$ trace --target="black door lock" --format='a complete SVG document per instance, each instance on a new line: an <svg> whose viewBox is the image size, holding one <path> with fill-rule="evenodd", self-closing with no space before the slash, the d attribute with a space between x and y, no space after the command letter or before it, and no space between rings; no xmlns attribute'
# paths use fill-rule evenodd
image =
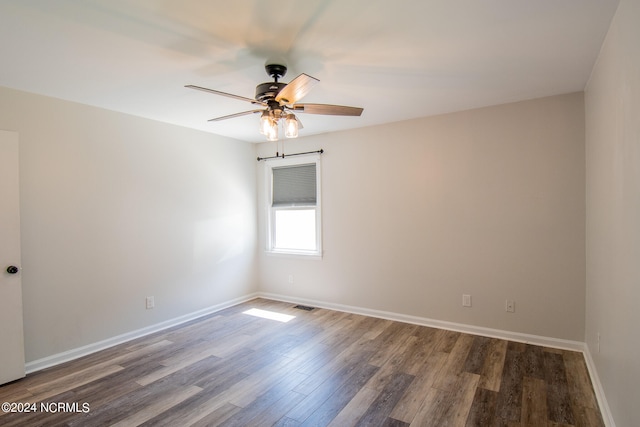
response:
<svg viewBox="0 0 640 427"><path fill-rule="evenodd" d="M19 270L19 268L15 266L10 266L5 270L10 274L16 274Z"/></svg>

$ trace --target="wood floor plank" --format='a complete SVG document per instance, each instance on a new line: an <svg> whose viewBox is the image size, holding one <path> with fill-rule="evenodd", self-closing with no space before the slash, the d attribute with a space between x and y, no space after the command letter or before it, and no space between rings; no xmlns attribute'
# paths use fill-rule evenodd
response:
<svg viewBox="0 0 640 427"><path fill-rule="evenodd" d="M387 361L383 363L379 370L375 374L367 384L367 387L382 391L395 373L404 372L402 368L407 358L412 354L409 350L418 338L414 336L409 336L402 344L395 348L395 349Z"/></svg>
<svg viewBox="0 0 640 427"><path fill-rule="evenodd" d="M11 402L44 402L69 408L65 411L28 413L0 413L0 426L99 426L108 425L177 426L277 426L281 427L318 426L345 427L360 425L391 426L509 426L604 427L603 422L582 353L477 336L319 308L309 311L296 310L291 303L258 298L174 327L33 374L0 387L0 400ZM295 316L285 323L245 314L251 307ZM85 402L91 406L89 412L74 412L74 405Z"/></svg>
<svg viewBox="0 0 640 427"><path fill-rule="evenodd" d="M341 412L354 397L370 380L380 368L367 364L362 364L359 368L349 379L349 380L336 389L333 393L304 420L301 425L306 427L313 426L326 426Z"/></svg>
<svg viewBox="0 0 640 427"><path fill-rule="evenodd" d="M307 395L313 392L319 385L324 383L329 378L334 378L344 376L351 372L360 364L367 363L375 351L367 348L359 346L357 342L334 357L328 357L324 359L325 363L297 387L295 391ZM371 344L370 339L362 341Z"/></svg>
<svg viewBox="0 0 640 427"><path fill-rule="evenodd" d="M121 365L108 365L97 368L93 367L86 368L76 373L70 374L55 380L39 385L32 387L28 389L33 395L32 401L40 401L56 395L66 390L72 389L89 383L124 369Z"/></svg>
<svg viewBox="0 0 640 427"><path fill-rule="evenodd" d="M414 332L415 340L412 340L408 347L405 351L403 364L399 368L400 371L411 375L418 376L434 351L437 340L437 329L426 327L420 327Z"/></svg>
<svg viewBox="0 0 640 427"><path fill-rule="evenodd" d="M566 351L565 350L557 348L545 347L544 346L542 347L543 351L551 353L562 354Z"/></svg>
<svg viewBox="0 0 640 427"><path fill-rule="evenodd" d="M437 375L443 367L449 355L442 352L433 352L424 363L419 373L415 375L415 379L410 385L405 393L397 403L390 415L393 418L409 423L412 421L419 410L422 406L425 399L431 389Z"/></svg>
<svg viewBox="0 0 640 427"><path fill-rule="evenodd" d="M113 401L126 394L142 387L132 379L145 375L149 372L159 369L159 365L150 365L141 365L124 369L98 379L89 383L73 388L72 390L74 397L77 401L88 402L94 407L98 408L104 405L108 405ZM111 391L105 394L105 390Z"/></svg>
<svg viewBox="0 0 640 427"><path fill-rule="evenodd" d="M329 346L336 341L336 338L331 336L337 332L345 329L346 324L344 322L349 319L347 313L328 310L323 310L319 321L321 326L322 330L315 338L316 342Z"/></svg>
<svg viewBox="0 0 640 427"><path fill-rule="evenodd" d="M504 340L492 339L490 343L488 351L489 353L486 359L480 374L481 375L478 387L497 392L500 388L504 363L506 355L507 347L508 342Z"/></svg>
<svg viewBox="0 0 640 427"><path fill-rule="evenodd" d="M376 345L377 350L376 352L369 361L370 364L381 367L395 354L402 352L408 344L407 342L418 327L417 325L411 325L397 322L392 324L387 328L377 337L373 340Z"/></svg>
<svg viewBox="0 0 640 427"><path fill-rule="evenodd" d="M93 408L84 417L75 419L68 423L69 426L96 426L96 427L115 424L130 417L134 417L142 416L151 418L156 414L158 410L166 410L180 401L201 391L201 388L194 386L183 387L169 382L163 383L158 382L146 387L138 388L131 392L126 394L104 406ZM175 395L179 396L180 400L173 400ZM142 412L140 408L146 408ZM159 406L155 406L159 402Z"/></svg>
<svg viewBox="0 0 640 427"><path fill-rule="evenodd" d="M482 427L486 426L501 425L494 421L495 417L496 406L498 393L494 391L483 388L477 387L476 391L465 425L468 427Z"/></svg>
<svg viewBox="0 0 640 427"><path fill-rule="evenodd" d="M367 324L363 324L366 328L363 335L363 339L374 340L380 336L393 322L387 319L373 318Z"/></svg>
<svg viewBox="0 0 640 427"><path fill-rule="evenodd" d="M59 394L43 399L47 403L53 403L62 402L72 404L76 403L81 404L90 403L90 407L97 408L109 404L122 396L140 388L142 388L129 378L157 369L159 365L141 365L120 370L116 372L70 390L66 390ZM19 415L13 423L4 418L0 424L8 426L15 425L19 426L36 425L48 426L72 420L77 415L72 413L47 413L40 411L32 414L14 414ZM107 389L110 393L104 393Z"/></svg>
<svg viewBox="0 0 640 427"><path fill-rule="evenodd" d="M284 418L282 414L285 414L299 403L305 396L295 392L291 391L284 396L268 408L261 413L258 414L251 420L249 425L257 427L267 427L275 425Z"/></svg>
<svg viewBox="0 0 640 427"><path fill-rule="evenodd" d="M227 427L241 427L258 424L258 421L268 417L272 419L271 425L283 416L293 407L306 396L296 392L292 391L295 386L307 376L293 371L287 375L282 375L282 378L254 399L248 398L246 400L251 402L243 407L239 405L242 409L219 425Z"/></svg>
<svg viewBox="0 0 640 427"><path fill-rule="evenodd" d="M353 398L337 415L328 425L328 427L352 427L356 425L358 421L379 395L379 391L365 387L362 387Z"/></svg>
<svg viewBox="0 0 640 427"><path fill-rule="evenodd" d="M468 334L458 334L458 338L455 343L444 365L437 375L434 381L433 387L443 390L449 390L457 384L459 378L459 374L463 372L465 363L473 343L474 337Z"/></svg>
<svg viewBox="0 0 640 427"><path fill-rule="evenodd" d="M182 420L177 424L172 425L183 425L193 427L217 427L242 409L240 408L228 403L226 403L214 408L205 415L197 419L186 420Z"/></svg>
<svg viewBox="0 0 640 427"><path fill-rule="evenodd" d="M8 427L41 426L48 426L63 423L74 418L75 414L70 412L68 413L59 413L56 408L59 403L65 404L74 401L73 392L67 391L56 396L54 400L46 400L37 404L53 405L53 410L42 409L39 405L35 411L24 413L10 413L0 417L0 425Z"/></svg>
<svg viewBox="0 0 640 427"><path fill-rule="evenodd" d="M201 342L194 345L179 354L160 361L162 368L150 373L143 377L136 380L136 382L142 386L145 386L202 360L212 357L215 350L206 342Z"/></svg>
<svg viewBox="0 0 640 427"><path fill-rule="evenodd" d="M321 406L328 398L332 396L337 389L352 381L353 376L360 380L359 376L364 372L373 373L378 369L362 371L369 365L365 362L370 358L371 352L357 355L344 359L339 370L333 371L326 377L314 376L313 378L317 383L310 383L308 378L304 383L304 387L298 386L293 390L308 395L305 399L291 411L285 415L288 417L303 422L311 414Z"/></svg>
<svg viewBox="0 0 640 427"><path fill-rule="evenodd" d="M392 378L358 421L357 426L371 426L382 425L387 419L395 406L415 377L404 373L397 373Z"/></svg>
<svg viewBox="0 0 640 427"><path fill-rule="evenodd" d="M597 409L598 405L585 361L583 355L577 352L565 351L562 353L565 367L567 381L572 402L574 406Z"/></svg>
<svg viewBox="0 0 640 427"><path fill-rule="evenodd" d="M249 405L274 384L274 382L279 382L287 373L291 371L291 360L280 356L274 363L268 365L243 379L226 392L226 398L228 402L243 408ZM296 373L296 379L300 379L295 385L307 377L304 374Z"/></svg>
<svg viewBox="0 0 640 427"><path fill-rule="evenodd" d="M146 427L172 427L178 425L194 425L202 422L207 419L211 424L215 419L217 424L222 422L235 413L242 409L223 400L219 396L239 381L246 378L247 374L230 370L221 375L215 383L203 388L202 392L191 397L174 406L170 411L166 411L159 414L142 425Z"/></svg>
<svg viewBox="0 0 640 427"><path fill-rule="evenodd" d="M285 359L290 360L290 359L274 353L268 352L257 352L250 349L245 349L250 351L245 354L240 356L238 359L237 369L244 373L251 375L263 369L267 366L277 361ZM232 356L223 360L227 361L232 360L236 366L236 356Z"/></svg>
<svg viewBox="0 0 640 427"><path fill-rule="evenodd" d="M509 342L502 371L502 377L496 405L495 417L497 421L504 425L515 422L520 422L522 403L522 391L524 375L523 352L523 347L517 343Z"/></svg>
<svg viewBox="0 0 640 427"><path fill-rule="evenodd" d="M93 365L89 365L83 369L74 371L65 366L64 371L66 375L47 377L42 377L41 381L28 386L27 390L33 394L35 401L41 400L55 395L62 391L89 383L118 371L124 369L120 364L143 357L144 355L149 354L172 345L172 342L165 340L159 342L130 352L124 352L109 359Z"/></svg>
<svg viewBox="0 0 640 427"><path fill-rule="evenodd" d="M286 417L283 417L275 423L273 427L298 427L300 424L300 422Z"/></svg>
<svg viewBox="0 0 640 427"><path fill-rule="evenodd" d="M464 365L463 370L470 373L481 374L487 358L488 358L490 349L491 339L487 337L475 336L477 337L473 337L473 342Z"/></svg>
<svg viewBox="0 0 640 427"><path fill-rule="evenodd" d="M547 398L545 380L529 377L525 377L523 383L522 407L521 424L528 427L543 426L547 424Z"/></svg>
<svg viewBox="0 0 640 427"><path fill-rule="evenodd" d="M112 427L126 427L139 425L152 418L157 413L165 412L177 404L202 391L202 389L196 386L190 386L183 389L178 390L168 395L164 395L155 400L150 404L145 407L145 411L137 411L128 417L112 425Z"/></svg>
<svg viewBox="0 0 640 427"><path fill-rule="evenodd" d="M575 406L574 408L575 426L601 427L606 427L603 420L598 409L591 408L580 406Z"/></svg>
<svg viewBox="0 0 640 427"><path fill-rule="evenodd" d="M599 409L584 357L581 353L569 351L562 351L565 367L568 389L571 400L576 425L598 427L604 427L604 423L600 415Z"/></svg>
<svg viewBox="0 0 640 427"><path fill-rule="evenodd" d="M434 351L439 351L447 353L451 352L459 337L460 333L455 331L445 330L438 330L436 333L437 337L436 344Z"/></svg>
<svg viewBox="0 0 640 427"><path fill-rule="evenodd" d="M296 348L303 342L306 341L306 338L297 334L289 334L284 324L280 324L278 329L270 328L268 333L256 333L251 341L250 348L258 352L263 352L267 351L284 355ZM264 322L271 321L267 319L263 319Z"/></svg>
<svg viewBox="0 0 640 427"><path fill-rule="evenodd" d="M545 378L544 365L544 351L542 347L529 344L527 344L523 352L524 375L532 378L543 379Z"/></svg>
<svg viewBox="0 0 640 427"><path fill-rule="evenodd" d="M548 353L544 353L544 366L545 380L547 387L547 397L548 417L549 421L573 425L575 421L571 400L569 394L569 387L567 381L563 356L562 354Z"/></svg>
<svg viewBox="0 0 640 427"><path fill-rule="evenodd" d="M153 383L162 383L191 384L203 387L201 383L204 376L215 373L218 377L225 367L223 360L215 356L209 356L207 358L195 361L193 363L182 365L168 374L164 373L162 367L154 372L163 372L163 376L152 382L147 383L138 379L134 381L142 386L146 386ZM142 378L149 378L150 375L146 375Z"/></svg>
<svg viewBox="0 0 640 427"><path fill-rule="evenodd" d="M300 358L304 360L297 371L311 375L317 372L340 354L342 350L334 348L318 343L312 343L304 350L296 352L296 354L288 353L287 356L296 359ZM301 349L302 345L297 348Z"/></svg>
<svg viewBox="0 0 640 427"><path fill-rule="evenodd" d="M411 426L408 423L388 417L381 425L381 427L407 427Z"/></svg>
<svg viewBox="0 0 640 427"><path fill-rule="evenodd" d="M480 375L463 372L457 376L457 380L455 386L445 389L431 388L422 406L410 424L412 426L429 427L452 426L465 426L475 394Z"/></svg>
<svg viewBox="0 0 640 427"><path fill-rule="evenodd" d="M14 399L21 402L29 401L34 395L22 386L11 387L9 386L14 384L12 382L4 387L0 387L0 401L5 402L5 401ZM0 412L0 418L3 414L3 412Z"/></svg>

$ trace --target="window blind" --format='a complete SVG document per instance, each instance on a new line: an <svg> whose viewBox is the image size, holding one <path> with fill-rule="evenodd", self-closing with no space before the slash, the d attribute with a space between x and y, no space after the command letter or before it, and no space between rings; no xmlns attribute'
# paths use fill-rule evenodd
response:
<svg viewBox="0 0 640 427"><path fill-rule="evenodd" d="M273 188L272 207L315 206L317 198L316 193L316 163L291 166L275 167L272 169L273 179Z"/></svg>

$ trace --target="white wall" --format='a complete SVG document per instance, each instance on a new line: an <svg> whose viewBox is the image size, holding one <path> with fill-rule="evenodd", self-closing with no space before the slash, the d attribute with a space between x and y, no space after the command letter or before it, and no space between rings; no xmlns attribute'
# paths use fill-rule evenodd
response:
<svg viewBox="0 0 640 427"><path fill-rule="evenodd" d="M381 126L285 141L285 152L325 149L322 159L322 176L324 259L317 261L264 255L265 216L262 208L259 217L259 289L264 292L556 338L583 341L585 296L584 173L584 107L582 94L576 93ZM264 207L264 175L259 164L259 207ZM257 148L260 156L274 155L276 146L264 143ZM462 293L472 294L473 308L461 307ZM516 300L516 313L505 313L505 299ZM294 275L294 284L288 284L288 275Z"/></svg>
<svg viewBox="0 0 640 427"><path fill-rule="evenodd" d="M586 341L594 361L616 424L620 426L640 426L638 406L640 391L640 311L637 306L640 296L640 49L640 3L636 0L622 0L617 11L586 90L586 100L587 270ZM598 334L600 334L600 351L598 351Z"/></svg>
<svg viewBox="0 0 640 427"><path fill-rule="evenodd" d="M256 226L255 147L251 144L73 103L0 88L0 128L19 132L25 340L27 362L115 336L252 293L256 290L255 245ZM145 310L145 296L155 296L156 308Z"/></svg>

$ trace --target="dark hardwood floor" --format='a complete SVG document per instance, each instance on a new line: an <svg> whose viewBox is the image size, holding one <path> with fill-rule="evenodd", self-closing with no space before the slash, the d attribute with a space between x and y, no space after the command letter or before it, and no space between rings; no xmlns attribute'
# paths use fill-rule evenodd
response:
<svg viewBox="0 0 640 427"><path fill-rule="evenodd" d="M23 379L0 387L0 402L14 403L13 408L34 411L0 413L1 426L190 426L564 426L604 426L582 354L323 309L308 311L293 308L293 304L257 299L189 323L29 375ZM285 323L243 313L252 308L296 317Z"/></svg>

